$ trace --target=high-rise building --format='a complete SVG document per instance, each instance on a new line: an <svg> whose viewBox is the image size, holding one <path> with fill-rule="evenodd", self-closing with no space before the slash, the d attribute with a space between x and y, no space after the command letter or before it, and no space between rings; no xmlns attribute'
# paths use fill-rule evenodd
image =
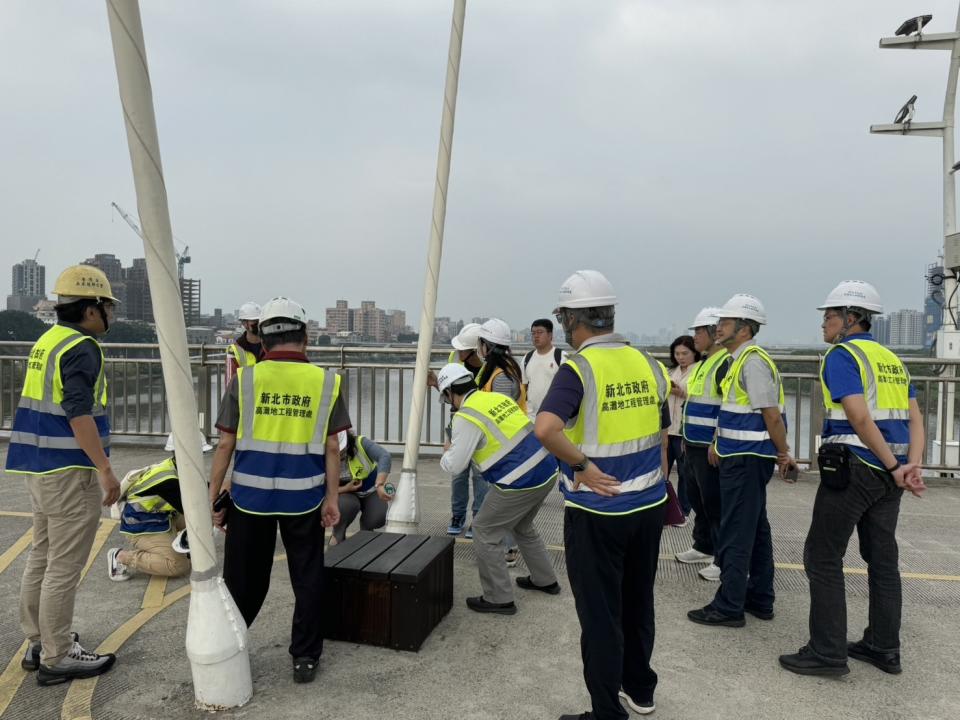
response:
<svg viewBox="0 0 960 720"><path fill-rule="evenodd" d="M885 345L890 345L889 319L885 316L873 316L871 323L871 332L875 340L879 343Z"/></svg>
<svg viewBox="0 0 960 720"><path fill-rule="evenodd" d="M154 322L152 300L145 258L135 258L131 267L125 270L126 282L127 301L125 304L126 316L129 320L152 323Z"/></svg>
<svg viewBox="0 0 960 720"><path fill-rule="evenodd" d="M360 335L362 340L376 342L386 342L389 338L385 330L386 323L385 312L381 309L377 308L374 301L361 301L361 308L350 310L352 330Z"/></svg>
<svg viewBox="0 0 960 720"><path fill-rule="evenodd" d="M924 342L924 316L921 311L909 309L902 309L889 314L889 345L894 346L922 347Z"/></svg>
<svg viewBox="0 0 960 720"><path fill-rule="evenodd" d="M401 334L407 333L409 329L406 322L406 315L405 311L396 309L386 310L386 320L388 332L390 340L394 340Z"/></svg>
<svg viewBox="0 0 960 720"><path fill-rule="evenodd" d="M8 296L6 306L8 310L17 310L23 312L33 312L34 306L41 300L46 298L45 275L45 266L41 265L34 259L27 259L12 266L12 294Z"/></svg>
<svg viewBox="0 0 960 720"><path fill-rule="evenodd" d="M182 278L180 281L180 292L184 315L185 322L187 326L196 326L200 324L201 312L201 280L197 279Z"/></svg>
<svg viewBox="0 0 960 720"><path fill-rule="evenodd" d="M334 335L341 332L348 332L352 330L351 323L351 317L347 300L336 300L336 307L326 309L326 328L329 334Z"/></svg>

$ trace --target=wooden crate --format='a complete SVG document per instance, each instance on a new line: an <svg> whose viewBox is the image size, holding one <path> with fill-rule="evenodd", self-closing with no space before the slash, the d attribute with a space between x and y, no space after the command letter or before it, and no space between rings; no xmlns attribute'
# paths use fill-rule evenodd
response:
<svg viewBox="0 0 960 720"><path fill-rule="evenodd" d="M452 606L453 588L453 538L360 531L344 542L329 549L325 556L324 599L325 636L333 639L416 651Z"/></svg>

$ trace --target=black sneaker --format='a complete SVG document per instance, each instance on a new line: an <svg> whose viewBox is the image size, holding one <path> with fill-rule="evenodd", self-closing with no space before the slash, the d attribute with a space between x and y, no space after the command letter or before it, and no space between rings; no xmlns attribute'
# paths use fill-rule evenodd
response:
<svg viewBox="0 0 960 720"><path fill-rule="evenodd" d="M630 709L638 714L645 715L653 713L656 708L653 698L647 701L636 700L620 689L619 694L620 699L625 702Z"/></svg>
<svg viewBox="0 0 960 720"><path fill-rule="evenodd" d="M764 608L748 603L744 604L744 611L761 620L768 621L773 619L775 615L773 608Z"/></svg>
<svg viewBox="0 0 960 720"><path fill-rule="evenodd" d="M37 671L40 664L41 642L38 641L29 643L24 656L21 661L21 668L29 672ZM79 642L79 635L75 632L71 632L72 642Z"/></svg>
<svg viewBox="0 0 960 720"><path fill-rule="evenodd" d="M502 603L492 603L486 600L481 596L474 597L466 597L466 605L472 610L483 613L491 613L508 615L512 615L516 613L517 609L514 602Z"/></svg>
<svg viewBox="0 0 960 720"><path fill-rule="evenodd" d="M560 716L559 720L592 720L593 716L591 712L587 711L579 714L565 714Z"/></svg>
<svg viewBox="0 0 960 720"><path fill-rule="evenodd" d="M521 588L531 590L535 590L552 595L558 595L561 591L561 587L557 581L549 585L540 586L533 583L531 576L522 576L515 579L516 585Z"/></svg>
<svg viewBox="0 0 960 720"><path fill-rule="evenodd" d="M447 534L455 536L460 534L464 527L465 521L465 517L461 515L452 516L450 524L446 530Z"/></svg>
<svg viewBox="0 0 960 720"><path fill-rule="evenodd" d="M703 608L692 610L687 613L688 619L699 624L711 626L719 626L739 628L745 626L745 621L743 617L736 617L723 614L708 605Z"/></svg>
<svg viewBox="0 0 960 720"><path fill-rule="evenodd" d="M311 683L315 678L319 661L318 658L305 657L293 658L293 677L295 683Z"/></svg>
<svg viewBox="0 0 960 720"><path fill-rule="evenodd" d="M899 652L893 651L880 651L872 649L862 641L848 644L847 648L849 657L869 663L881 670L890 674L900 674L902 671Z"/></svg>
<svg viewBox="0 0 960 720"><path fill-rule="evenodd" d="M110 670L115 663L116 657L113 653L101 655L86 650L75 640L71 649L56 665L50 666L40 663L38 670L37 681L39 685L44 686L60 684L75 679L94 677Z"/></svg>
<svg viewBox="0 0 960 720"><path fill-rule="evenodd" d="M846 662L839 664L829 663L816 656L810 648L805 645L795 654L780 655L779 662L782 667L796 674L816 676L842 676L850 673Z"/></svg>

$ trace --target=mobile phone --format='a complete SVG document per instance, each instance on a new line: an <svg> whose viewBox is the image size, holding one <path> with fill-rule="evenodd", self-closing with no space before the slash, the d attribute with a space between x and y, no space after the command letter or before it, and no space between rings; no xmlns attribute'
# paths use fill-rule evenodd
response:
<svg viewBox="0 0 960 720"><path fill-rule="evenodd" d="M232 502L229 490L222 490L215 500L212 507L214 512L219 512L223 510L228 510L232 506Z"/></svg>
<svg viewBox="0 0 960 720"><path fill-rule="evenodd" d="M784 477L785 480L793 482L797 481L799 476L799 470L798 466L794 464L786 470Z"/></svg>

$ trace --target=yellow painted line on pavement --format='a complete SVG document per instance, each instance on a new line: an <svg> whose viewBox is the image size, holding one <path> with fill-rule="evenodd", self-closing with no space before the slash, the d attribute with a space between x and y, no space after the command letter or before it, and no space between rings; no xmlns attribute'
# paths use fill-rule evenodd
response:
<svg viewBox="0 0 960 720"><path fill-rule="evenodd" d="M19 665L20 657L26 652L27 642L25 641L10 661L0 677L0 716L3 715L23 681L27 677L27 673ZM113 528L119 523L115 519L103 518L100 522L87 562L82 570L80 579L81 583L87 574ZM29 532L32 538L32 528Z"/></svg>
<svg viewBox="0 0 960 720"><path fill-rule="evenodd" d="M141 606L142 609L157 607L161 606L163 601L167 583L167 578L160 576L151 576L144 594Z"/></svg>
<svg viewBox="0 0 960 720"><path fill-rule="evenodd" d="M26 672L20 667L20 659L25 653L28 645L28 641L24 641L7 665L0 677L0 716L3 715L26 676Z"/></svg>
<svg viewBox="0 0 960 720"><path fill-rule="evenodd" d="M13 511L0 511L0 516L5 517L22 517L33 518L33 512Z"/></svg>
<svg viewBox="0 0 960 720"><path fill-rule="evenodd" d="M31 527L9 548L0 556L0 573L3 573L16 558L31 545L33 537L33 529Z"/></svg>
<svg viewBox="0 0 960 720"><path fill-rule="evenodd" d="M99 654L114 653L151 619L164 610L190 593L190 585L184 585L163 598L158 606L144 608L116 629L96 650ZM92 716L92 700L99 676L87 679L73 680L63 703L60 720L89 720Z"/></svg>

